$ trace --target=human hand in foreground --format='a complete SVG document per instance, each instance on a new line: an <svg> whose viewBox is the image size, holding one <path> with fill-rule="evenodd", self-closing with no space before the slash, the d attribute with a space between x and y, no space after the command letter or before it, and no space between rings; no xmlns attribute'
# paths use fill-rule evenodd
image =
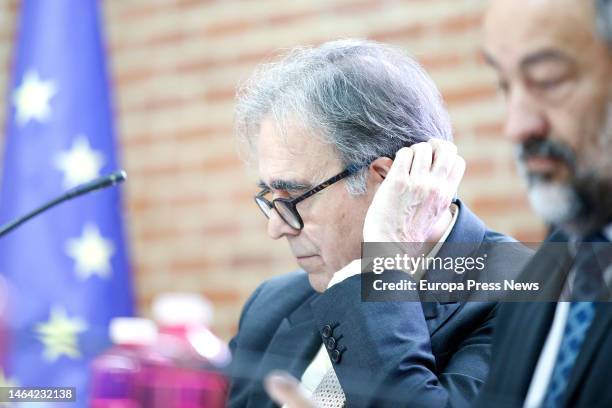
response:
<svg viewBox="0 0 612 408"><path fill-rule="evenodd" d="M318 408L304 393L300 387L298 380L288 373L283 371L275 371L265 377L264 386L271 399L281 407L292 408Z"/></svg>

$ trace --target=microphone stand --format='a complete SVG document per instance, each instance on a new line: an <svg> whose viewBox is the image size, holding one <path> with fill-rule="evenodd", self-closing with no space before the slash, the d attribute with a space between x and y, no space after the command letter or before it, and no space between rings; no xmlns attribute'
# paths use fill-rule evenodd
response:
<svg viewBox="0 0 612 408"><path fill-rule="evenodd" d="M22 224L41 213L61 203L96 190L107 188L125 181L127 176L124 170L118 170L108 175L97 178L89 182L79 185L56 198L46 203L23 216L16 219L0 227L0 237L5 235Z"/></svg>

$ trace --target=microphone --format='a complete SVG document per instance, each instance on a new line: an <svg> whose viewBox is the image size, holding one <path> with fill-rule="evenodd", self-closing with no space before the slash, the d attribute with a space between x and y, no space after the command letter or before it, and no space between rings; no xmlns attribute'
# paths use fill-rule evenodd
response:
<svg viewBox="0 0 612 408"><path fill-rule="evenodd" d="M88 182L79 185L69 190L60 196L46 203L27 214L0 227L0 237L5 235L22 224L41 213L65 201L69 200L96 190L107 188L120 183L126 180L127 176L126 172L123 170L118 170L108 175L99 177Z"/></svg>

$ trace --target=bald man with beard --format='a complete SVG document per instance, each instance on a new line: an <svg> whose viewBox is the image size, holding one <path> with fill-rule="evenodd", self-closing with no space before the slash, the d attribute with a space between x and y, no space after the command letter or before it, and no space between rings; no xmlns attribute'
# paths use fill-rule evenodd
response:
<svg viewBox="0 0 612 408"><path fill-rule="evenodd" d="M612 407L612 389L609 378L612 361L612 306L609 302L612 268L612 114L612 2L608 0L493 0L485 18L485 57L496 73L507 104L505 135L517 147L519 167L527 182L530 202L536 211L550 224L558 227L523 271L525 277L538 276L548 282L554 296L546 302L508 303L502 306L495 324L491 371L475 405L481 407Z"/></svg>

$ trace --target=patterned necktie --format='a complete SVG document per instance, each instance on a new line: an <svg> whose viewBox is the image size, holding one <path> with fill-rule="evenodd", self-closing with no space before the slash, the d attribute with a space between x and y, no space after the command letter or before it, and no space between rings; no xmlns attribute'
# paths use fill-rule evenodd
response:
<svg viewBox="0 0 612 408"><path fill-rule="evenodd" d="M585 339L587 332L590 327L595 316L596 308L596 303L589 301L575 301L571 303L561 343L546 395L542 406L548 408L560 407L574 365ZM573 300L597 299L603 286L602 271L600 252L607 247L600 246L607 241L600 233L587 238L580 246L580 249L576 258L574 274L575 274L572 296Z"/></svg>
<svg viewBox="0 0 612 408"><path fill-rule="evenodd" d="M610 291L604 278L605 269L612 263L612 247L607 239L601 233L590 235L584 242L579 244L579 251L576 260L575 274L572 291L572 300L579 301L591 301L606 300L610 295Z"/></svg>
<svg viewBox="0 0 612 408"><path fill-rule="evenodd" d="M573 367L582 345L588 329L593 321L596 306L594 302L572 302L570 306L565 329L547 392L544 399L543 407L549 408L560 407L563 396Z"/></svg>
<svg viewBox="0 0 612 408"><path fill-rule="evenodd" d="M340 408L344 407L346 402L345 395L333 368L330 368L314 391L312 396L312 400L316 407L327 408Z"/></svg>

